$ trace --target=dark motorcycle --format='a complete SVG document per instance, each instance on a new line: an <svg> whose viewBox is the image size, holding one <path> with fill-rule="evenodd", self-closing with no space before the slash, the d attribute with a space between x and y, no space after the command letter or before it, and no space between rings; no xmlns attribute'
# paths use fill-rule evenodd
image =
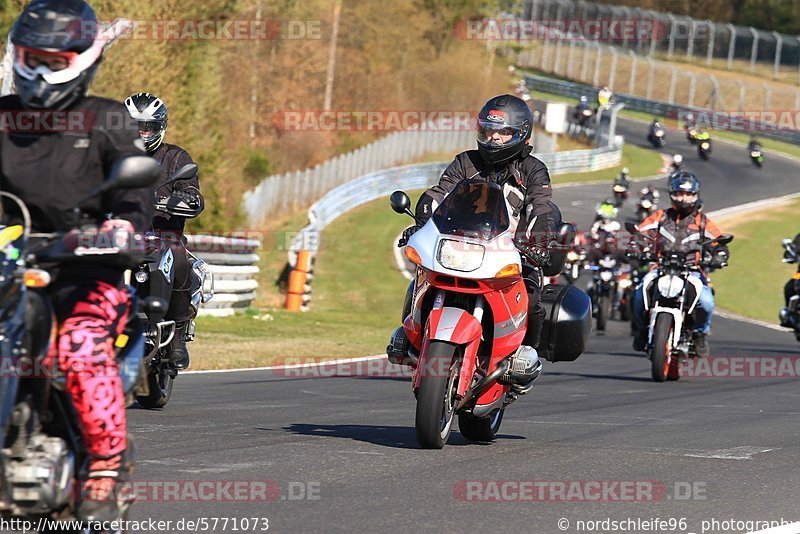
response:
<svg viewBox="0 0 800 534"><path fill-rule="evenodd" d="M0 375L0 511L4 517L23 517L28 520L73 518L81 496L74 489L86 475L88 457L77 416L69 394L65 389L65 376L57 371L55 361L57 324L52 301L48 293L52 270L66 264L107 265L118 267L135 263L142 255L131 253L136 247L118 248L112 242L99 246L97 230L75 224L76 229L68 233L32 234L30 214L23 201L10 193L0 192L2 196L16 203L22 214L23 225L6 227L0 233L0 346L4 370ZM143 328L137 313L132 313L123 332L115 341L116 356L126 397L131 398L139 377L144 346ZM80 219L80 207L85 201L112 190L152 186L158 176L158 167L154 160L145 156L127 158L115 166L107 180L75 208L76 222ZM132 302L133 310L164 306L152 298L140 303L134 296ZM124 517L131 501L123 498L119 505ZM83 527L80 534L91 534L98 531ZM76 238L78 243L92 242L93 246L74 246ZM69 237L73 245L66 245L64 237Z"/></svg>
<svg viewBox="0 0 800 534"><path fill-rule="evenodd" d="M787 307L781 309L779 316L781 326L793 329L797 341L800 341L800 272L796 272L792 277L792 282L794 286L793 294L789 299ZM791 264L798 263L800 254L795 248L792 241L785 237L782 242L785 251L782 262Z"/></svg>
<svg viewBox="0 0 800 534"><path fill-rule="evenodd" d="M135 398L142 407L150 409L164 407L170 399L174 380L178 372L170 364L169 346L175 334L177 324L172 320L165 320L167 307L150 307L149 313L142 314L141 318L146 326L146 346L144 358L148 388L148 393ZM158 297L165 302L169 301L174 286L174 259L169 240L159 236L149 234L145 236L147 257L135 272L133 276L138 294ZM193 261L191 272L192 281L190 310L191 314L190 323L185 336L187 342L194 340L195 326L194 322L200 303L208 302L213 296L213 274L206 263L187 250L188 254ZM174 216L191 217L196 216L196 210L187 205L183 200L170 196L157 198L155 209ZM187 164L176 172L165 186L174 181L190 178L196 173L197 165Z"/></svg>
<svg viewBox="0 0 800 534"><path fill-rule="evenodd" d="M584 128L590 127L594 112L588 105L582 106L583 105L578 105L575 110L574 114L574 118L578 125Z"/></svg>
<svg viewBox="0 0 800 534"><path fill-rule="evenodd" d="M708 160L712 150L711 139L701 139L703 140L697 139L698 152L698 156L704 160Z"/></svg>
<svg viewBox="0 0 800 534"><path fill-rule="evenodd" d="M639 222L643 221L657 210L658 199L652 194L645 194L640 196L636 210L637 218Z"/></svg>
<svg viewBox="0 0 800 534"><path fill-rule="evenodd" d="M620 273L616 259L611 255L607 254L600 258L596 264L589 265L588 269L592 271L592 280L587 291L592 301L593 307L593 314L596 318L596 327L598 331L605 331L607 322L611 317L615 306L617 291L617 279Z"/></svg>
<svg viewBox="0 0 800 534"><path fill-rule="evenodd" d="M665 146L665 135L666 131L664 127L659 125L650 130L647 139L653 146L655 148L661 148Z"/></svg>
<svg viewBox="0 0 800 534"><path fill-rule="evenodd" d="M629 183L618 183L620 182L614 184L612 190L614 198L615 204L618 207L622 206L625 201L629 198L630 194L630 187Z"/></svg>

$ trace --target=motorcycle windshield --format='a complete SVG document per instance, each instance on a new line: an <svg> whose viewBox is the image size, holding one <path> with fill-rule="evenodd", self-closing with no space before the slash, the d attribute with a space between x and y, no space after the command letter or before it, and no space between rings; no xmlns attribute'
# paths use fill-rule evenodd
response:
<svg viewBox="0 0 800 534"><path fill-rule="evenodd" d="M441 233L446 234L488 240L494 239L509 228L509 218L502 190L499 185L485 181L467 179L458 183L455 188L444 200L434 213L433 218L434 223Z"/></svg>

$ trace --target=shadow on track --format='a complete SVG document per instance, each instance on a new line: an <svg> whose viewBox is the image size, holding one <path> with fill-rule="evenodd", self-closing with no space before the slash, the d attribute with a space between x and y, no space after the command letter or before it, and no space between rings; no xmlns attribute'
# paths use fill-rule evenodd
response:
<svg viewBox="0 0 800 534"><path fill-rule="evenodd" d="M414 427L366 425L325 425L303 424L296 423L283 428L284 430L301 435L324 436L355 440L387 447L409 449L419 449ZM477 443L469 441L459 434L453 433L448 441L448 445L491 445L491 443ZM523 436L498 434L497 440L527 439Z"/></svg>

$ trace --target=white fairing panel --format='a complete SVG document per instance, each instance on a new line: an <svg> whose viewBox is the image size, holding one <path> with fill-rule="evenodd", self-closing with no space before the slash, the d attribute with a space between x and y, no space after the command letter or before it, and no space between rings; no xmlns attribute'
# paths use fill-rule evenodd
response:
<svg viewBox="0 0 800 534"><path fill-rule="evenodd" d="M441 234L431 218L426 224L409 239L408 245L415 249L421 258L423 268L439 273L467 279L494 279L498 271L511 264L521 265L520 255L512 240L513 236L512 232L508 230L493 240L486 240ZM442 239L466 243L470 245L482 245L485 249L483 260L477 269L467 272L450 269L439 263L437 256Z"/></svg>

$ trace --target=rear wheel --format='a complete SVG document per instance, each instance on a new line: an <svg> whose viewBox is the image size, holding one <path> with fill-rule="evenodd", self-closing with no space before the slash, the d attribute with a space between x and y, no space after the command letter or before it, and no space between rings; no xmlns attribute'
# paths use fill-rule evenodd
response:
<svg viewBox="0 0 800 534"><path fill-rule="evenodd" d="M502 421L504 413L504 409L499 409L494 414L489 417L475 417L474 415L466 413L459 413L458 418L460 433L467 439L471 441L484 442L490 442L494 440Z"/></svg>
<svg viewBox="0 0 800 534"><path fill-rule="evenodd" d="M424 365L417 371L423 373L417 393L417 401L415 422L417 441L422 448L433 449L441 449L448 440L455 417L455 397L460 364L454 357L456 346L440 341L431 341Z"/></svg>
<svg viewBox="0 0 800 534"><path fill-rule="evenodd" d="M653 345L651 349L652 375L653 379L658 382L664 382L669 374L671 363L671 340L674 328L672 316L665 313L662 313L657 317L653 335Z"/></svg>

